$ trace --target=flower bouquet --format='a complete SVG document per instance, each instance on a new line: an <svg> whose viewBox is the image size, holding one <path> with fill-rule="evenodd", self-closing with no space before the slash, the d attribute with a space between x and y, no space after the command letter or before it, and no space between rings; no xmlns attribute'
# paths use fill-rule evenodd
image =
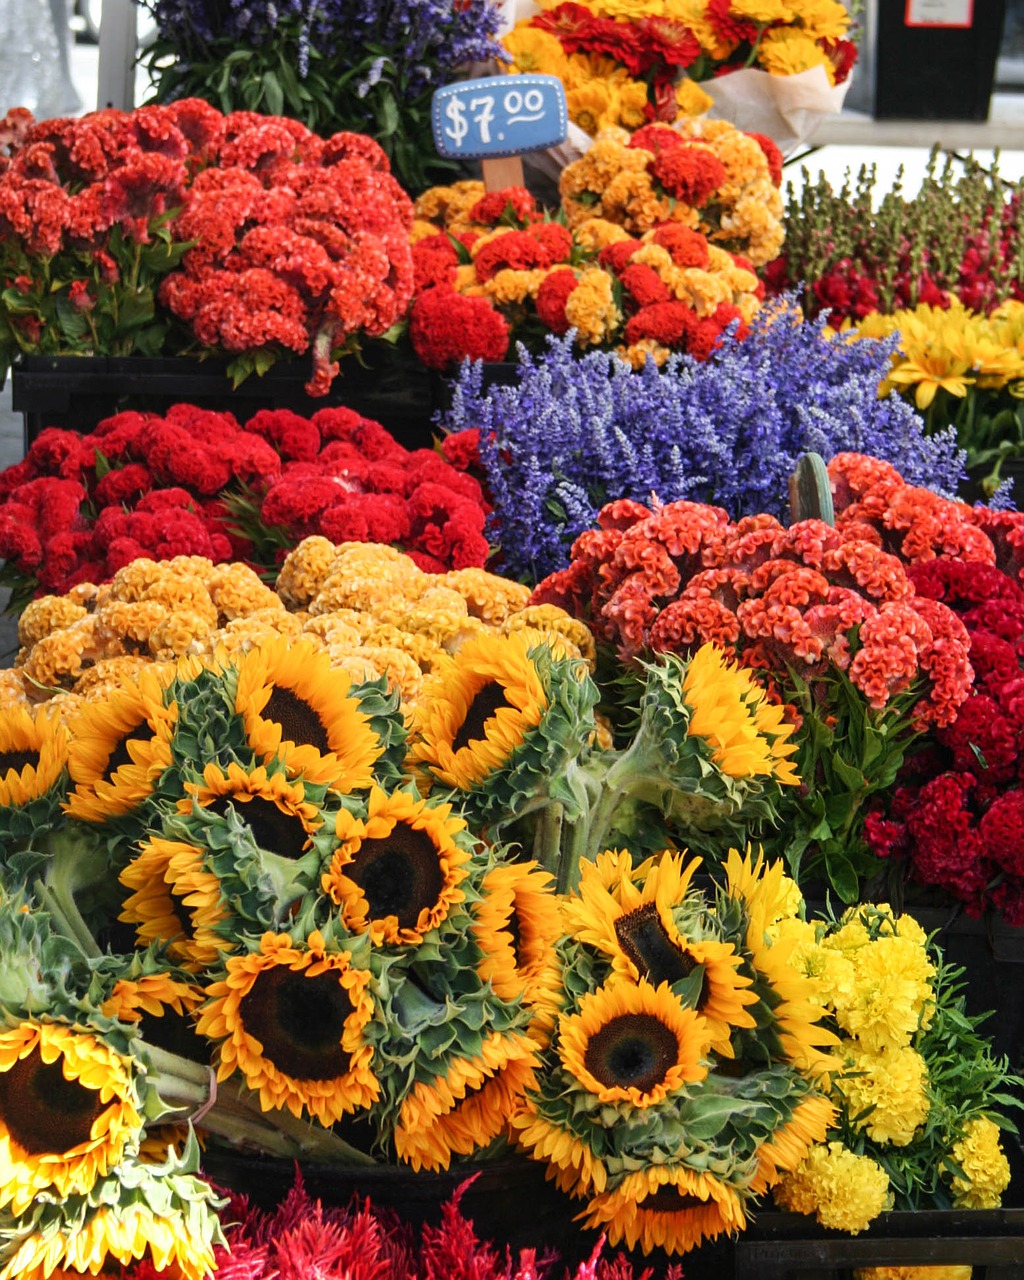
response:
<svg viewBox="0 0 1024 1280"><path fill-rule="evenodd" d="M379 424L343 407L323 408L309 420L287 410L260 410L242 428L232 415L181 404L161 416L130 411L112 416L87 434L47 427L31 444L24 459L0 473L0 577L12 591L10 608L18 612L34 594L63 594L80 583L101 583L138 558L161 560L194 554L220 563L241 559L263 576L276 576L287 550L314 533L337 542L389 542L410 553L424 571L482 567L491 552L482 531L488 509L477 481L427 449L407 451Z"/></svg>
<svg viewBox="0 0 1024 1280"><path fill-rule="evenodd" d="M323 137L342 131L370 134L380 144L405 189L418 192L456 166L436 155L431 132L430 111L433 91L473 63L499 58L500 6L492 0L447 0L427 6L406 0L396 5L364 0L354 5L337 0L236 5L213 7L194 0L141 0L156 24L156 35L143 57L155 87L155 100L164 104L188 97L204 98L224 112L247 111L292 118Z"/></svg>
<svg viewBox="0 0 1024 1280"><path fill-rule="evenodd" d="M6 286L0 296L0 369L5 373L18 354L73 355L181 354L226 356L236 381L281 359L304 355L312 361L307 393L323 396L339 371L338 357L358 348L360 336L381 336L404 315L412 295L411 202L392 177L383 150L368 137L342 132L324 142L296 121L241 112L225 116L203 101L188 99L165 105L40 122L23 133L0 173L0 261Z"/></svg>

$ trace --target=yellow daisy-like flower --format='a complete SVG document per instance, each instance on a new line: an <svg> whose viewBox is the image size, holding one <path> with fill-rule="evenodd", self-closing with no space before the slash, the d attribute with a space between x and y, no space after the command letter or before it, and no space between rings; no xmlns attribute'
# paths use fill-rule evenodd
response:
<svg viewBox="0 0 1024 1280"><path fill-rule="evenodd" d="M597 948L611 959L614 972L634 982L642 978L654 984L678 982L703 966L703 975L696 1010L706 1021L711 1038L709 1046L726 1057L732 1057L731 1034L735 1027L753 1028L756 1024L746 1006L757 1002L757 995L748 990L753 980L736 972L743 960L731 944L682 937L675 925L671 907L682 902L694 873L701 867L700 858L684 866L684 855L669 852L635 870L628 852L605 851L595 863L583 862L577 895L565 901L563 911L567 929L582 942Z"/></svg>
<svg viewBox="0 0 1024 1280"><path fill-rule="evenodd" d="M452 1155L468 1155L485 1147L506 1130L524 1092L535 1085L538 1062L536 1043L528 1036L519 1032L495 1033L485 1038L480 1054L471 1059L455 1059L433 1083L417 1082L401 1107L395 1131L395 1149L400 1158L418 1171L448 1169Z"/></svg>
<svg viewBox="0 0 1024 1280"><path fill-rule="evenodd" d="M836 1140L827 1144L815 1145L797 1169L784 1175L773 1191L776 1203L795 1212L814 1215L821 1225L855 1235L866 1229L875 1218L890 1206L889 1178L884 1169L869 1156L856 1154Z"/></svg>
<svg viewBox="0 0 1024 1280"><path fill-rule="evenodd" d="M343 792L369 787L373 779L373 767L383 750L345 675L331 666L329 657L307 640L297 642L281 637L237 658L238 679L235 709L244 719L247 737L256 754L266 759L277 754L293 771L301 771L309 781L323 783Z"/></svg>
<svg viewBox="0 0 1024 1280"><path fill-rule="evenodd" d="M530 1006L540 1001L546 1004L552 993L552 983L548 981L555 956L555 943L561 932L559 902L553 890L553 877L532 862L493 867L482 879L480 901L475 905L472 931L483 953L478 969L481 981L490 982L499 999L513 1001L521 996Z"/></svg>
<svg viewBox="0 0 1024 1280"><path fill-rule="evenodd" d="M548 702L536 665L530 660L528 640L518 635L502 636L482 634L464 644L453 658L445 657L424 684L421 700L415 709L415 738L410 747L410 762L425 769L446 786L469 790L503 767L532 730L541 724Z"/></svg>
<svg viewBox="0 0 1024 1280"><path fill-rule="evenodd" d="M838 0L800 0L796 16L801 27L817 40L840 40L848 38L850 23L850 11Z"/></svg>
<svg viewBox="0 0 1024 1280"><path fill-rule="evenodd" d="M112 1274L104 1268L113 1260L127 1266L140 1259L149 1257L162 1280L203 1280L217 1268L212 1242L201 1232L186 1229L184 1220L178 1215L157 1213L141 1203L97 1208L84 1223L70 1230L48 1229L33 1233L21 1241L0 1272L0 1280L79 1280L85 1275L101 1277Z"/></svg>
<svg viewBox="0 0 1024 1280"><path fill-rule="evenodd" d="M606 1231L610 1245L624 1244L629 1249L639 1247L645 1255L657 1247L674 1254L688 1251L707 1239L741 1230L747 1225L742 1202L735 1190L709 1173L677 1165L666 1164L651 1166L626 1175L614 1190L593 1196L588 1203L585 1226Z"/></svg>
<svg viewBox="0 0 1024 1280"><path fill-rule="evenodd" d="M16 1215L25 1212L39 1193L47 1190L60 1197L85 1194L122 1159L126 1146L137 1139L142 1128L130 1075L130 1065L93 1034L62 1024L28 1022L0 1031L0 1204Z"/></svg>
<svg viewBox="0 0 1024 1280"><path fill-rule="evenodd" d="M997 1125L987 1117L976 1117L967 1123L962 1138L953 1145L951 1154L964 1175L954 1177L952 1187L955 1205L960 1208L992 1209L1000 1206L1002 1193L1010 1183L1010 1167L1000 1143L1000 1131Z"/></svg>
<svg viewBox="0 0 1024 1280"><path fill-rule="evenodd" d="M6 808L23 806L44 795L58 782L68 762L70 741L68 732L55 709L42 709L33 712L21 705L17 704L0 709L0 806Z"/></svg>
<svg viewBox="0 0 1024 1280"><path fill-rule="evenodd" d="M323 890L340 908L345 927L354 933L369 932L373 944L417 945L431 928L436 928L465 896L459 886L465 878L471 854L456 843L455 836L466 827L463 819L452 816L451 805L432 806L405 791L387 792L375 786L370 790L367 819L361 820L342 808L336 817L337 846L321 882Z"/></svg>
<svg viewBox="0 0 1024 1280"><path fill-rule="evenodd" d="M291 859L299 859L308 845L309 838L323 823L317 806L306 801L304 784L283 773L269 773L264 765L250 770L230 761L225 770L212 761L204 769L202 783L185 783L191 797L178 802L180 812L191 814L195 806L225 816L229 803L234 805L250 830L258 847Z"/></svg>
<svg viewBox="0 0 1024 1280"><path fill-rule="evenodd" d="M615 94L612 86L603 80L589 77L586 81L568 89L566 94L567 108L570 120L590 136L594 136L603 125L614 122L617 116L615 108Z"/></svg>
<svg viewBox="0 0 1024 1280"><path fill-rule="evenodd" d="M208 1001L199 1017L198 1032L216 1043L218 1080L239 1071L265 1111L286 1108L297 1117L307 1114L327 1127L351 1112L368 1107L379 1097L380 1085L372 1069L372 1049L364 1033L373 1015L370 972L352 967L350 953L327 951L321 932L313 931L301 948L287 934L264 933L259 951L227 958L225 978L208 986Z"/></svg>
<svg viewBox="0 0 1024 1280"><path fill-rule="evenodd" d="M830 84L835 84L835 71L824 50L811 35L791 26L767 30L763 36L758 47L757 59L762 68L771 75L790 76L822 65Z"/></svg>
<svg viewBox="0 0 1024 1280"><path fill-rule="evenodd" d="M119 921L135 925L138 944L144 947L156 941L167 947L168 957L191 972L199 972L232 945L217 929L229 914L223 903L220 883L216 875L205 869L201 850L185 843L155 837L142 844L141 851L120 874L120 882L134 891L124 902Z"/></svg>
<svg viewBox="0 0 1024 1280"><path fill-rule="evenodd" d="M823 1143L837 1116L836 1108L826 1097L811 1094L796 1105L789 1120L774 1131L771 1138L757 1149L758 1170L749 1188L752 1194L760 1195L777 1183L782 1175L797 1168L813 1146Z"/></svg>
<svg viewBox="0 0 1024 1280"><path fill-rule="evenodd" d="M72 739L69 754L69 769L74 786L66 805L70 817L98 824L138 809L152 794L158 780L171 763L171 741L177 717L177 704L165 705L166 690L176 674L174 667L153 664L109 691L105 700L84 702L67 720Z"/></svg>
<svg viewBox="0 0 1024 1280"><path fill-rule="evenodd" d="M749 849L745 856L730 848L725 864L728 895L743 901L747 917L746 943L754 968L773 990L776 1002L772 1010L782 1051L798 1069L816 1073L829 1070L834 1064L822 1048L837 1045L837 1037L820 1024L825 1012L817 983L799 970L792 957L798 942L794 937L782 937L773 943L769 927L777 920L778 903L788 896L780 863L767 866L762 852L754 862Z"/></svg>
<svg viewBox="0 0 1024 1280"><path fill-rule="evenodd" d="M627 1102L641 1109L654 1105L685 1085L705 1078L708 1069L703 1060L710 1048L711 1034L706 1021L696 1011L680 1005L667 982L657 987L642 979L635 985L615 980L582 998L577 1014L563 1015L558 1022L559 1056L565 1071L603 1102Z"/></svg>
<svg viewBox="0 0 1024 1280"><path fill-rule="evenodd" d="M564 81L568 78L569 66L567 58L560 41L551 33L520 23L501 40L512 59L510 70L519 73L546 74L556 76Z"/></svg>
<svg viewBox="0 0 1024 1280"><path fill-rule="evenodd" d="M688 734L702 738L712 747L712 759L724 773L735 778L770 775L782 785L799 785L799 778L789 757L797 751L797 744L791 741L792 726L784 722L782 709L768 702L765 692L754 681L749 671L728 661L720 649L710 643L702 646L689 662L683 684L683 692L691 712Z"/></svg>

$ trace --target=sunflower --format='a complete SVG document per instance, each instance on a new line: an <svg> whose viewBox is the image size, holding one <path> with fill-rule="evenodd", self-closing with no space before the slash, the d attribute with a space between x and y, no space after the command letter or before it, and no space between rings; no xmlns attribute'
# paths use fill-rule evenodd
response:
<svg viewBox="0 0 1024 1280"><path fill-rule="evenodd" d="M755 683L749 671L729 662L715 645L709 643L702 646L689 662L682 686L683 696L691 711L687 734L703 739L712 748L712 761L728 776L738 779L769 775L782 784L799 785L799 778L792 762L786 758L797 751L797 744L789 741L793 728L783 720L783 710L767 702L765 691Z"/></svg>
<svg viewBox="0 0 1024 1280"><path fill-rule="evenodd" d="M102 824L115 817L133 813L151 796L161 775L172 763L171 742L177 715L176 702L165 705L167 689L175 676L175 667L153 664L109 690L104 700L84 702L68 720L71 737L69 764L73 787L66 806L69 815L82 821Z"/></svg>
<svg viewBox="0 0 1024 1280"><path fill-rule="evenodd" d="M301 781L293 780L284 772L268 772L266 765L247 770L235 762L229 762L225 770L212 761L205 766L202 783L185 783L185 789L191 796L179 802L178 809L186 814L192 814L196 806L224 818L230 803L248 827L257 846L287 858L300 859L308 844L309 838L322 822L319 808L306 799L306 790Z"/></svg>
<svg viewBox="0 0 1024 1280"><path fill-rule="evenodd" d="M335 832L338 843L321 883L324 891L341 909L343 923L353 933L369 932L373 944L417 945L431 928L436 928L465 896L459 886L466 877L470 853L455 841L467 824L453 815L451 805L432 805L404 791L386 792L374 785L369 794L366 820L361 820L342 808L337 815Z"/></svg>
<svg viewBox="0 0 1024 1280"><path fill-rule="evenodd" d="M125 1205L99 1206L82 1221L54 1227L49 1223L21 1239L7 1257L0 1274L0 1280L79 1280L86 1275L101 1277L121 1272L113 1263L129 1264L148 1257L162 1280L202 1280L216 1269L211 1232L197 1228L193 1214L188 1218L172 1211L157 1212L141 1202Z"/></svg>
<svg viewBox="0 0 1024 1280"><path fill-rule="evenodd" d="M67 764L69 748L69 736L58 715L50 710L42 709L34 713L23 706L9 706L0 711L0 804L3 808L22 807L45 796L59 780Z"/></svg>
<svg viewBox="0 0 1024 1280"><path fill-rule="evenodd" d="M366 788L372 783L374 765L384 750L345 673L331 666L330 657L307 640L296 642L288 636L276 637L238 657L235 709L243 718L248 741L259 758L268 759L276 755L311 782L319 782L343 792Z"/></svg>
<svg viewBox="0 0 1024 1280"><path fill-rule="evenodd" d="M569 1128L558 1125L542 1114L540 1105L535 1097L527 1096L511 1118L511 1126L516 1142L531 1158L549 1164L548 1175L564 1194L580 1197L591 1191L602 1192L607 1184L608 1174L606 1166L588 1143L583 1141Z"/></svg>
<svg viewBox="0 0 1024 1280"><path fill-rule="evenodd" d="M818 1095L810 1095L798 1103L788 1121L775 1130L770 1140L757 1148L758 1171L750 1187L751 1194L760 1195L778 1182L783 1173L792 1172L802 1161L812 1147L823 1142L836 1117L836 1109L828 1099Z"/></svg>
<svg viewBox="0 0 1024 1280"><path fill-rule="evenodd" d="M181 1054L195 1060L202 1060L208 1056L198 1050L206 1045L195 1034L193 1014L203 1000L202 989L196 984L175 978L169 971L143 973L117 979L99 1010L105 1016L138 1026L147 1044Z"/></svg>
<svg viewBox="0 0 1024 1280"><path fill-rule="evenodd" d="M250 1089L259 1094L262 1110L287 1109L298 1118L305 1112L328 1127L345 1114L372 1105L381 1090L371 1065L372 1048L364 1035L375 1010L369 988L370 972L353 967L349 952L328 950L322 933L314 930L300 946L287 934L264 933L258 951L227 959L225 979L212 983L198 1025L199 1033L218 1043L218 1078L223 1080L239 1069Z"/></svg>
<svg viewBox="0 0 1024 1280"><path fill-rule="evenodd" d="M757 1003L758 995L749 989L753 980L737 971L744 959L730 942L683 937L676 924L672 908L682 905L701 860L684 865L684 855L668 851L634 869L629 852L607 851L594 863L583 862L577 894L563 904L567 928L579 942L592 946L610 958L614 972L631 981L678 984L700 970L700 983L694 1001L695 1010L704 1017L712 1034L711 1049L732 1058L731 1033L735 1027L752 1028L757 1024L746 1006Z"/></svg>
<svg viewBox="0 0 1024 1280"><path fill-rule="evenodd" d="M671 1253L682 1253L725 1232L733 1233L745 1228L746 1220L741 1199L734 1189L711 1174L678 1165L659 1164L650 1166L629 1174L612 1190L593 1196L588 1204L585 1226L605 1230L610 1244L624 1243L627 1248L640 1247L645 1255L657 1247Z"/></svg>
<svg viewBox="0 0 1024 1280"><path fill-rule="evenodd" d="M706 1022L696 1011L682 1007L666 981L656 987L642 978L635 986L617 979L582 997L577 1014L564 1015L558 1023L559 1057L566 1072L603 1102L625 1102L642 1109L653 1106L686 1084L704 1079L708 1070L702 1060L710 1047L711 1034Z"/></svg>
<svg viewBox="0 0 1024 1280"><path fill-rule="evenodd" d="M142 1126L129 1064L93 1034L67 1025L29 1021L0 1032L0 1203L16 1215L25 1212L39 1193L47 1189L59 1197L85 1194L120 1161L128 1145L137 1141Z"/></svg>
<svg viewBox="0 0 1024 1280"><path fill-rule="evenodd" d="M141 851L119 875L120 883L134 891L124 902L118 920L135 925L138 942L143 946L156 942L166 946L169 957L189 971L198 972L231 945L217 929L230 916L224 905L220 880L205 867L202 850L186 843L154 837L141 845Z"/></svg>
<svg viewBox="0 0 1024 1280"><path fill-rule="evenodd" d="M521 1032L494 1033L484 1039L480 1054L471 1059L457 1058L449 1064L446 1074L429 1083L418 1081L401 1105L394 1136L397 1155L417 1171L424 1168L433 1171L448 1168L452 1155L468 1155L485 1147L504 1132L525 1091L534 1086L538 1061L536 1042Z"/></svg>
<svg viewBox="0 0 1024 1280"><path fill-rule="evenodd" d="M547 1002L553 985L549 978L555 953L554 943L561 931L559 905L554 893L552 876L532 862L494 866L481 880L481 899L474 907L473 933L484 955L477 969L481 980L490 983L499 999L512 1001L522 997L529 1006Z"/></svg>
<svg viewBox="0 0 1024 1280"><path fill-rule="evenodd" d="M783 938L773 944L769 930L778 920L784 904L789 898L789 887L780 863L768 865L760 851L755 861L749 849L742 857L736 849L730 849L725 863L728 897L742 903L747 919L745 941L754 972L768 990L768 1000L779 1041L779 1052L799 1070L814 1073L828 1070L833 1063L820 1048L836 1046L839 1038L820 1024L825 1015L815 979L805 976L790 959L799 942L796 936Z"/></svg>
<svg viewBox="0 0 1024 1280"><path fill-rule="evenodd" d="M463 791L480 785L489 775L505 767L512 754L541 723L549 702L537 666L531 659L528 639L517 634L506 636L482 634L467 641L453 658L443 657L425 685L417 713L417 736L410 759L448 786Z"/></svg>

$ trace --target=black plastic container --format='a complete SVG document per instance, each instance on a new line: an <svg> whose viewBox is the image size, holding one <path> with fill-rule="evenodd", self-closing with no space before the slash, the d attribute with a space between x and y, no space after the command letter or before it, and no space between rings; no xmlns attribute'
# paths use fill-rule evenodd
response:
<svg viewBox="0 0 1024 1280"><path fill-rule="evenodd" d="M429 372L421 365L387 347L365 351L361 360L347 356L327 396L312 398L303 389L309 377L308 361L275 364L264 376L252 375L234 388L226 372L226 362L185 357L138 357L22 356L12 370L12 408L23 415L26 448L47 425L88 433L109 416L127 409L160 413L180 402L233 413L241 424L262 408L286 408L307 417L324 407L343 405L381 423L407 448L431 447L434 433L435 389Z"/></svg>
<svg viewBox="0 0 1024 1280"><path fill-rule="evenodd" d="M970 26L909 26L912 12L909 0L879 0L876 25L874 117L878 119L922 119L983 121L987 119L1005 16L1005 0L974 0L963 8L969 14Z"/></svg>

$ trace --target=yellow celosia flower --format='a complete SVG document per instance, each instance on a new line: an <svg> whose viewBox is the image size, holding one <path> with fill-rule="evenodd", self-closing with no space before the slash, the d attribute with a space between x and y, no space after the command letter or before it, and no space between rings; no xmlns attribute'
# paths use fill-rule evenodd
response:
<svg viewBox="0 0 1024 1280"><path fill-rule="evenodd" d="M591 268L582 272L578 283L566 302L566 317L569 323L577 332L577 341L580 346L598 345L607 340L621 324L622 315L615 301L612 278L603 268Z"/></svg>

